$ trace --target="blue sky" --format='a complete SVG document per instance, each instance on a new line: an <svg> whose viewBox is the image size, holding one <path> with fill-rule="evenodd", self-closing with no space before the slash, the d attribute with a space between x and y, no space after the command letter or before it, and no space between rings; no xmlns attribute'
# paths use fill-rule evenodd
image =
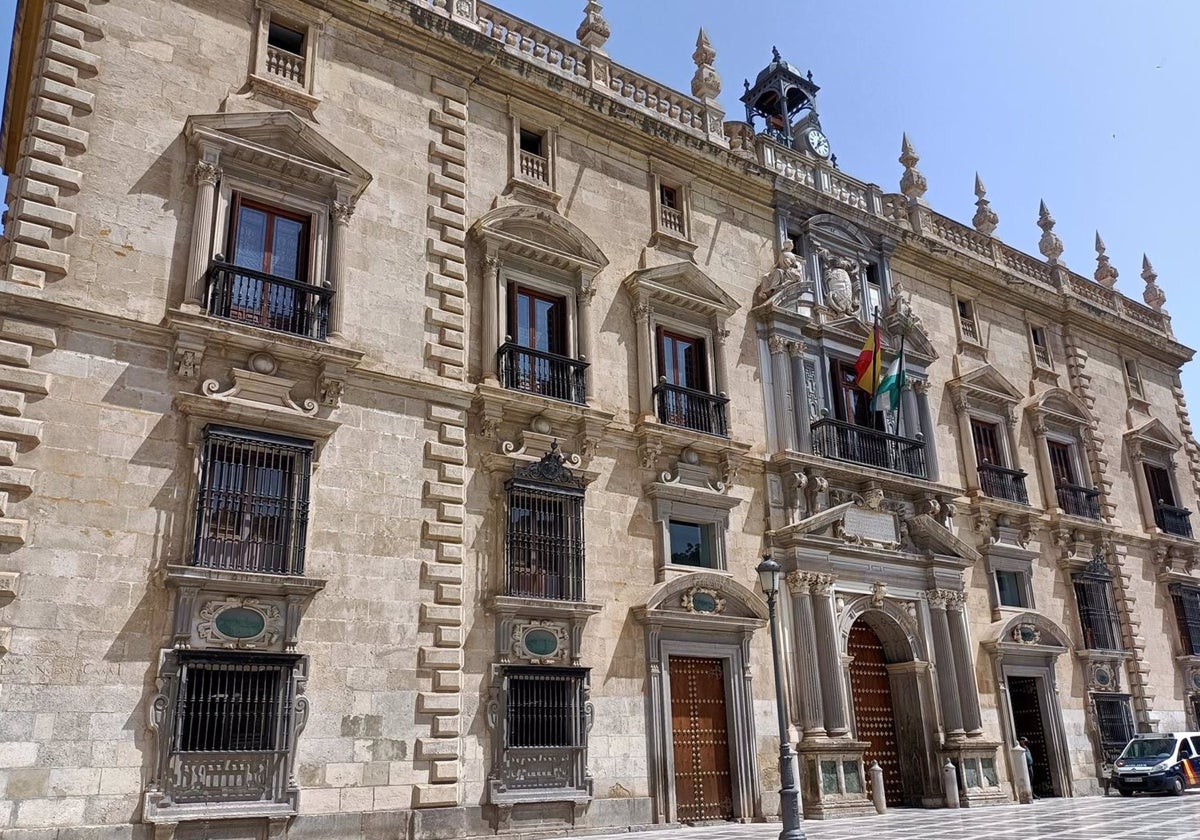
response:
<svg viewBox="0 0 1200 840"><path fill-rule="evenodd" d="M1081 0L974 2L959 0L757 0L752 4L721 0L611 0L602 5L613 32L606 48L616 61L681 90L689 90L696 30L705 25L717 54L716 66L725 86L721 99L731 119L742 118L741 84L769 62L772 44L800 69L811 69L819 86L821 121L844 171L894 192L898 188L900 133L907 130L920 155L931 204L944 214L968 223L974 211L973 178L979 170L1000 220L998 236L1036 255L1038 201L1044 198L1057 222L1067 265L1088 277L1096 267L1092 240L1098 228L1121 275L1117 288L1141 301L1141 254L1148 253L1165 291L1177 338L1200 348L1200 296L1190 292L1191 217L1200 192L1195 84L1200 81L1200 52L1192 43L1200 29L1200 4L1189 0ZM583 0L507 0L498 5L513 14L571 38L582 17ZM1200 363L1185 368L1184 386L1200 411ZM15 0L0 0L0 31L10 32ZM0 36L0 47L7 53L9 38Z"/></svg>

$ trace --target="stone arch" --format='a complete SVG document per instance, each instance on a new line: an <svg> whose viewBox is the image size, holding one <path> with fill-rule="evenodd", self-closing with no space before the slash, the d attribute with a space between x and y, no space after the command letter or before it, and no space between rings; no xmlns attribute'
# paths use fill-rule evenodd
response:
<svg viewBox="0 0 1200 840"><path fill-rule="evenodd" d="M839 650L843 655L847 653L847 646L851 628L858 619L862 618L875 631L883 645L888 662L927 661L927 656L915 616L909 613L902 603L886 600L879 604L875 603L870 596L863 596L847 603L841 612L839 623Z"/></svg>

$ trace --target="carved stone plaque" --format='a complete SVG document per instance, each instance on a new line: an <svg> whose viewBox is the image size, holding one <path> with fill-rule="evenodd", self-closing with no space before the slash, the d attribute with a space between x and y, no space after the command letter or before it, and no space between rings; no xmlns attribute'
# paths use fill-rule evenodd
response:
<svg viewBox="0 0 1200 840"><path fill-rule="evenodd" d="M843 522L843 532L846 537L869 544L892 545L899 543L899 537L895 516L891 513L860 508L851 508L846 511Z"/></svg>

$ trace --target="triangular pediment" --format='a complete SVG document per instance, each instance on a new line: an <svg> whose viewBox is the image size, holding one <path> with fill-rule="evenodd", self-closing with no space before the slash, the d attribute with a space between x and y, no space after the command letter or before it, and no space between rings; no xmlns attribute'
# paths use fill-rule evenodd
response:
<svg viewBox="0 0 1200 840"><path fill-rule="evenodd" d="M551 265L567 270L582 270L587 277L592 277L607 265L608 261L593 240L574 224L553 210L529 205L513 205L494 209L477 220L471 227L472 234L481 238L496 250L524 257L541 265Z"/></svg>
<svg viewBox="0 0 1200 840"><path fill-rule="evenodd" d="M986 404L1011 406L1020 402L1025 396L1020 390L990 365L983 365L949 382L948 386L953 390L959 391L974 401Z"/></svg>
<svg viewBox="0 0 1200 840"><path fill-rule="evenodd" d="M1165 450L1175 451L1182 447L1182 441L1159 419L1154 418L1125 433L1125 437L1129 440Z"/></svg>
<svg viewBox="0 0 1200 840"><path fill-rule="evenodd" d="M622 283L635 299L647 298L668 303L688 311L725 318L737 311L739 304L714 281L691 262L680 262L658 267L639 269L628 276Z"/></svg>
<svg viewBox="0 0 1200 840"><path fill-rule="evenodd" d="M203 160L205 148L219 151L218 166L224 166L226 160L234 160L259 170L264 170L286 178L334 186L345 201L353 202L372 180L371 174L321 134L309 123L290 111L223 113L189 116L184 133L194 145L201 147Z"/></svg>

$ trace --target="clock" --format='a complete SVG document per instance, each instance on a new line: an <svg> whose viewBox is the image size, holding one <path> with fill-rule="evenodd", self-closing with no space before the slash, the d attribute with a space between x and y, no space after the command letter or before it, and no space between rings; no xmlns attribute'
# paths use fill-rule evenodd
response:
<svg viewBox="0 0 1200 840"><path fill-rule="evenodd" d="M812 128L805 135L810 150L819 157L823 159L828 158L830 154L830 145L827 138L820 129Z"/></svg>

